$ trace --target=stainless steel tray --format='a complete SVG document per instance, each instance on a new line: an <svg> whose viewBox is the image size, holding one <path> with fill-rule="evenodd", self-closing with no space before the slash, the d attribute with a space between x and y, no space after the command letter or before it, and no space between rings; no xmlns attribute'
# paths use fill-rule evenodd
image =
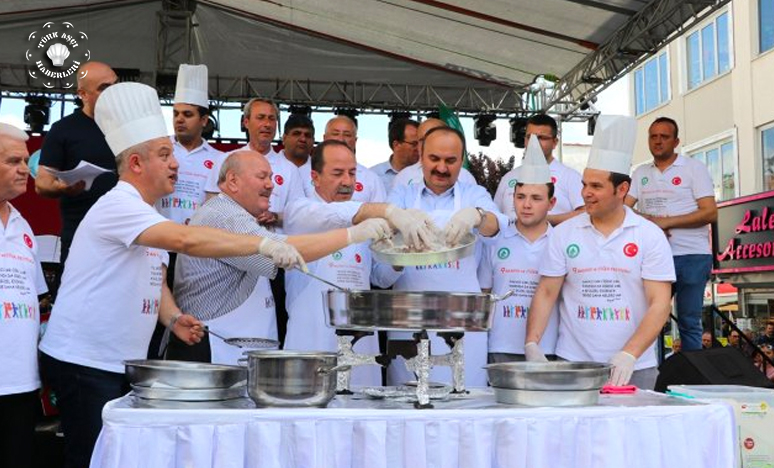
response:
<svg viewBox="0 0 774 468"><path fill-rule="evenodd" d="M150 387L156 384L183 389L201 389L228 388L233 386L239 382L247 380L247 370L243 367L194 362L167 360L126 360L125 365L125 371L130 384L146 387Z"/></svg>
<svg viewBox="0 0 774 468"><path fill-rule="evenodd" d="M493 387L495 396L495 400L499 403L511 405L540 406L558 407L567 406L592 406L598 404L600 394L598 390L558 391L525 390Z"/></svg>
<svg viewBox="0 0 774 468"><path fill-rule="evenodd" d="M182 401L219 401L246 397L246 383L229 388L199 389L189 389L154 387L148 387L137 385L131 385L134 396L141 398L155 400Z"/></svg>
<svg viewBox="0 0 774 468"><path fill-rule="evenodd" d="M490 317L495 301L502 299L488 294L478 293L416 292L376 290L348 291L330 290L322 294L328 314L327 321L333 328L369 331L380 330L477 331L487 331L490 327Z"/></svg>
<svg viewBox="0 0 774 468"><path fill-rule="evenodd" d="M454 261L473 255L477 238L473 233L466 234L458 246L451 248L445 248L441 250L414 253L410 252L399 252L395 250L406 247L401 234L397 233L391 240L379 240L372 243L370 247L374 258L384 263L397 266L421 266L448 263Z"/></svg>
<svg viewBox="0 0 774 468"><path fill-rule="evenodd" d="M514 362L490 364L485 366L487 372L490 385L499 388L526 390L580 391L589 390L599 391L609 378L611 368L609 364L590 362L571 362L558 361L554 362Z"/></svg>

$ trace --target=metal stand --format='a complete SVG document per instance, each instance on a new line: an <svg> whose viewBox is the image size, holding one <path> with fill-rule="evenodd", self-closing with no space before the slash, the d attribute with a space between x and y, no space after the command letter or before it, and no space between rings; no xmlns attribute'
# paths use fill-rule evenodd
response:
<svg viewBox="0 0 774 468"><path fill-rule="evenodd" d="M357 366L368 365L383 365L381 355L363 354L357 353L352 349L355 343L363 337L373 335L373 332L369 332L346 330L336 330L338 344L339 356L337 362L337 366L344 365L348 365L352 367L348 370L342 370L337 373L337 394L344 395L350 395L354 393L350 390L351 369Z"/></svg>

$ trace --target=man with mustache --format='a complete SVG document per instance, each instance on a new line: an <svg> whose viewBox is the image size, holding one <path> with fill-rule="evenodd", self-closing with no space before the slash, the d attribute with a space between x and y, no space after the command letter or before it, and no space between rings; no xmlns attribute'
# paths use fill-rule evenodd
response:
<svg viewBox="0 0 774 468"><path fill-rule="evenodd" d="M199 258L181 254L178 259L179 274L175 281L175 298L179 306L207 324L221 335L232 337L254 337L277 339L278 333L273 304L266 302L258 287L260 279L274 277L278 269L263 256L256 254L246 257L222 258ZM295 244L301 242L314 244L315 254L306 258L313 260L353 244L389 235L387 221L374 219L349 228L344 236L340 236L343 229L329 230L325 233L294 236L285 236L270 232L256 223L255 219L268 209L271 192L274 186L271 167L263 156L254 151L240 150L229 155L222 166L219 177L221 193L207 201L194 215L190 226L208 226L236 233L258 235ZM225 344L221 339L205 337L200 344L189 346L172 336L166 358L230 364L236 364L241 355L241 349Z"/></svg>
<svg viewBox="0 0 774 468"><path fill-rule="evenodd" d="M279 153L297 167L300 168L308 163L315 140L315 130L314 125L311 119L305 115L297 114L291 114L286 121L284 125L283 136L283 150ZM306 180L302 171L302 185Z"/></svg>
<svg viewBox="0 0 774 468"><path fill-rule="evenodd" d="M445 126L432 128L425 136L421 158L423 177L419 183L395 186L389 197L389 201L399 207L421 210L427 214L439 228L443 229L440 241L448 246L457 245L464 236L470 232L485 237L492 237L507 225L507 218L498 212L491 198L484 188L473 184L464 184L459 181L465 149L464 137L459 131ZM480 243L477 243L474 255L456 261L435 265L405 268L404 273L394 285L394 289L405 291L441 291L471 293L481 293L477 270L481 257ZM465 372L465 384L471 386L487 386L486 372L482 368L487 362L487 336L485 332L465 333L464 344ZM388 384L398 385L415 379L405 367L403 359L399 358L388 367ZM431 380L451 382L451 372L448 366L431 370ZM441 355L448 348L443 340L434 335L430 338L433 351ZM411 334L392 332L389 339L411 340Z"/></svg>

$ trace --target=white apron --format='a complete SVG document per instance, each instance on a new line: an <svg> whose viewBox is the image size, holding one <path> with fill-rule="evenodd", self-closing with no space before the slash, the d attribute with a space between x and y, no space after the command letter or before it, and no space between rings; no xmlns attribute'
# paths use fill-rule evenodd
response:
<svg viewBox="0 0 774 468"><path fill-rule="evenodd" d="M274 301L268 277L260 276L254 289L244 303L229 313L206 322L207 326L211 328L217 333L227 338L264 338L277 340L277 327ZM225 343L219 337L209 336L212 363L221 364L238 365L237 361L245 350Z"/></svg>
<svg viewBox="0 0 774 468"><path fill-rule="evenodd" d="M438 291L476 293L481 292L477 274L477 254L456 261L429 267L406 267L403 274L394 285L393 290L410 291ZM464 339L465 387L485 387L487 383L486 372L483 368L487 358L487 332L465 332ZM399 385L417 378L407 369L403 358L399 357L390 364L387 373L387 385ZM454 210L436 210L429 213L433 220L439 228L443 228L454 214L461 209L459 182L454 187ZM452 383L452 368L445 366L438 366L431 370L430 377L432 381ZM443 339L432 333L430 337L431 341L431 354L440 355L448 353L450 349ZM391 332L387 334L390 339L413 339L412 333ZM421 209L421 191L419 190L412 208ZM479 252L478 243L475 250Z"/></svg>
<svg viewBox="0 0 774 468"><path fill-rule="evenodd" d="M298 271L287 271L286 276L286 300L288 316L287 332L284 349L289 350L318 351L338 351L338 345L334 328L327 327L327 308L324 304L324 295L331 287ZM358 290L369 290L372 259L366 243L352 245L316 261L307 264L310 272L343 287ZM381 385L381 368L375 366L358 366L352 369L350 386L368 386ZM359 339L352 350L359 353L370 354L379 354L378 339L376 334Z"/></svg>

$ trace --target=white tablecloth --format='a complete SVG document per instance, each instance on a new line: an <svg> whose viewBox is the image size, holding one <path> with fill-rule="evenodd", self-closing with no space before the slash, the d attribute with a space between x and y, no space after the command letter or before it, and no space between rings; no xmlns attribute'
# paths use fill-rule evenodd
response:
<svg viewBox="0 0 774 468"><path fill-rule="evenodd" d="M735 466L735 427L732 408L721 403L701 404L649 392L625 396L602 396L599 406L572 408L532 408L499 406L487 390L480 389L463 398L437 403L434 410L415 410L410 404L371 400L360 397L338 397L325 409L255 409L250 400L231 401L232 408L202 409L200 404L181 404L175 409L141 408L148 403L130 396L110 402L103 411L104 426L92 459L91 468L204 468L208 467L239 468L436 468L476 467L529 468L730 468Z"/></svg>

